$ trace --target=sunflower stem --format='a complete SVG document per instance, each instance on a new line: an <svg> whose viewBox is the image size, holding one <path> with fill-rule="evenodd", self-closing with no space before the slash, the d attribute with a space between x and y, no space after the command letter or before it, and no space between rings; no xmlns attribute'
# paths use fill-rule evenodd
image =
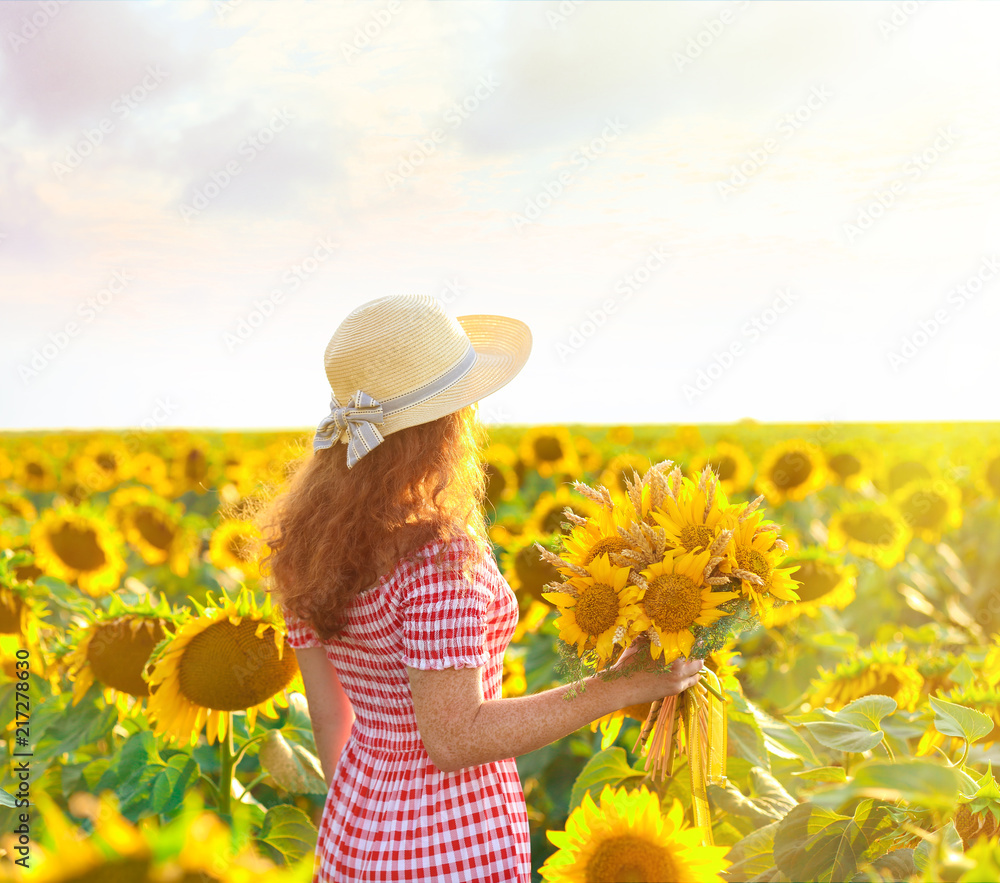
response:
<svg viewBox="0 0 1000 883"><path fill-rule="evenodd" d="M233 761L233 768L235 769L239 765L248 749L258 742L263 741L266 735L264 732L246 741L236 755Z"/></svg>
<svg viewBox="0 0 1000 883"><path fill-rule="evenodd" d="M226 718L226 737L220 740L220 780L218 792L218 808L221 815L229 817L231 813L232 780L234 768L234 745L232 712L225 712Z"/></svg>

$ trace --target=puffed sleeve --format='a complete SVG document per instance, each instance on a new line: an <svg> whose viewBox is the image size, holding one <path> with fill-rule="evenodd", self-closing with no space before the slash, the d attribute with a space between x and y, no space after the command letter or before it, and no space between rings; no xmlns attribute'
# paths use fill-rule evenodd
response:
<svg viewBox="0 0 1000 883"><path fill-rule="evenodd" d="M322 646L322 642L318 638L312 628L306 623L286 613L284 617L286 625L286 639L289 645L295 649L301 649Z"/></svg>
<svg viewBox="0 0 1000 883"><path fill-rule="evenodd" d="M416 669L473 668L485 665L489 658L486 649L486 620L492 597L488 587L462 571L459 546L446 552L443 561L421 560L405 577L402 605L402 663Z"/></svg>

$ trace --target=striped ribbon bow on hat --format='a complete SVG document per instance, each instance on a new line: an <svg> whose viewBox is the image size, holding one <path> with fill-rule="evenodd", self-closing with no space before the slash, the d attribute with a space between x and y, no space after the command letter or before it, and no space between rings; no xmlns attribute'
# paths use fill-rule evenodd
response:
<svg viewBox="0 0 1000 883"><path fill-rule="evenodd" d="M357 390L346 406L340 406L335 397L331 398L331 410L329 415L322 420L317 429L314 439L314 451L330 448L336 441L344 441L348 444L347 463L349 468L353 467L358 461L382 442L384 438L377 426L383 423L384 416L381 403L363 391Z"/></svg>

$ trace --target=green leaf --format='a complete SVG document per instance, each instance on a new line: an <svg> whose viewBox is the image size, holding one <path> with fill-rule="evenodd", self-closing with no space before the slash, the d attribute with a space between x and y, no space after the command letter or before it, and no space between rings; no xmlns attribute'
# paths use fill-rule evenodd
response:
<svg viewBox="0 0 1000 883"><path fill-rule="evenodd" d="M629 767L625 749L618 746L613 746L594 755L586 764L574 783L570 797L569 809L572 810L580 805L585 794L590 792L595 801L606 783L616 787L627 779L635 777L644 777L647 772Z"/></svg>
<svg viewBox="0 0 1000 883"><path fill-rule="evenodd" d="M781 822L774 822L752 832L732 846L725 858L732 863L726 871L726 878L732 880L748 880L756 878L774 868L774 837Z"/></svg>
<svg viewBox="0 0 1000 883"><path fill-rule="evenodd" d="M746 699L737 695L730 694L734 700L733 705L727 708L727 725L730 753L748 760L754 765L770 770L770 757L763 732L750 704Z"/></svg>
<svg viewBox="0 0 1000 883"><path fill-rule="evenodd" d="M827 721L825 722L811 722L803 724L814 738L825 747L843 751L860 753L871 749L881 742L885 735L880 729L873 732L854 723L841 721Z"/></svg>
<svg viewBox="0 0 1000 883"><path fill-rule="evenodd" d="M182 805L187 790L200 774L200 769L194 758L189 755L178 754L171 757L159 771L151 787L149 808L151 813L169 815Z"/></svg>
<svg viewBox="0 0 1000 883"><path fill-rule="evenodd" d="M0 790L0 806L15 807L16 805L16 798L4 790Z"/></svg>
<svg viewBox="0 0 1000 883"><path fill-rule="evenodd" d="M108 789L118 790L124 782L128 781L139 771L153 765L162 766L162 761L158 754L156 737L149 731L139 731L130 736L119 751L113 762L104 772L97 784L95 793Z"/></svg>
<svg viewBox="0 0 1000 883"><path fill-rule="evenodd" d="M787 759L797 758L812 764L820 763L812 748L791 726L772 717L749 701L747 702L762 733L766 750L776 756Z"/></svg>
<svg viewBox="0 0 1000 883"><path fill-rule="evenodd" d="M782 818L796 803L779 782L765 770L755 766L750 773L750 792L749 796L743 794L732 782L728 782L724 788L719 786L709 786L708 793L711 804L727 813L745 817L759 825L764 825Z"/></svg>
<svg viewBox="0 0 1000 883"><path fill-rule="evenodd" d="M904 759L893 763L885 761L867 761L855 767L853 779L844 787L813 793L810 799L818 805L833 808L859 797L874 797L889 801L904 800L912 805L928 809L952 810L955 806L963 780L957 769L930 760Z"/></svg>
<svg viewBox="0 0 1000 883"><path fill-rule="evenodd" d="M256 836L256 840L273 848L289 864L296 862L313 851L316 847L317 831L308 816L301 810L296 807L285 804L280 804L269 809L266 814L262 825Z"/></svg>
<svg viewBox="0 0 1000 883"><path fill-rule="evenodd" d="M823 766L791 773L794 777L795 776L807 781L842 782L846 782L846 774L843 767L835 766Z"/></svg>
<svg viewBox="0 0 1000 883"><path fill-rule="evenodd" d="M967 657L963 655L960 661L952 670L948 675L951 680L957 684L964 686L975 678L975 673L968 662Z"/></svg>
<svg viewBox="0 0 1000 883"><path fill-rule="evenodd" d="M971 744L975 742L993 730L993 720L987 715L974 709L931 696L929 700L931 705L935 712L934 726L940 734L963 738Z"/></svg>
<svg viewBox="0 0 1000 883"><path fill-rule="evenodd" d="M896 710L898 706L895 700L888 696L874 694L860 697L842 708L836 715L841 720L856 722L860 726L869 727L873 732L879 729L882 719ZM866 721L870 722L870 726L862 721L862 717Z"/></svg>
<svg viewBox="0 0 1000 883"><path fill-rule="evenodd" d="M895 824L883 805L874 805L872 801L864 801L858 805L854 818L840 815L811 803L801 804L793 808L778 825L774 840L774 860L778 869L793 880L808 880L823 883L848 879L856 873L859 865L873 845L885 835L895 830Z"/></svg>

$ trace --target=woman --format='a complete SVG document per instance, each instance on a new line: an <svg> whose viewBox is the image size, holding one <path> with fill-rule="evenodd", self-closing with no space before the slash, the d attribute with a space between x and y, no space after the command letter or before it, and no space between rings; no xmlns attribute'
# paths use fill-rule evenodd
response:
<svg viewBox="0 0 1000 883"><path fill-rule="evenodd" d="M667 672L640 672L615 680L589 679L585 690L566 702L567 686L516 698L501 698L502 659L517 622L517 599L496 568L482 520L483 471L477 456L482 438L473 404L512 380L527 359L532 337L523 322L498 316L448 317L431 296L396 296L366 303L350 314L331 339L324 362L333 393L331 413L317 428L312 458L295 474L287 491L272 503L263 520L272 586L283 608L304 682L317 748L329 789L318 836L316 881L461 881L527 883L530 879L529 834L524 797L513 758L544 746L617 709L680 692L697 681L702 661L676 661Z"/></svg>

